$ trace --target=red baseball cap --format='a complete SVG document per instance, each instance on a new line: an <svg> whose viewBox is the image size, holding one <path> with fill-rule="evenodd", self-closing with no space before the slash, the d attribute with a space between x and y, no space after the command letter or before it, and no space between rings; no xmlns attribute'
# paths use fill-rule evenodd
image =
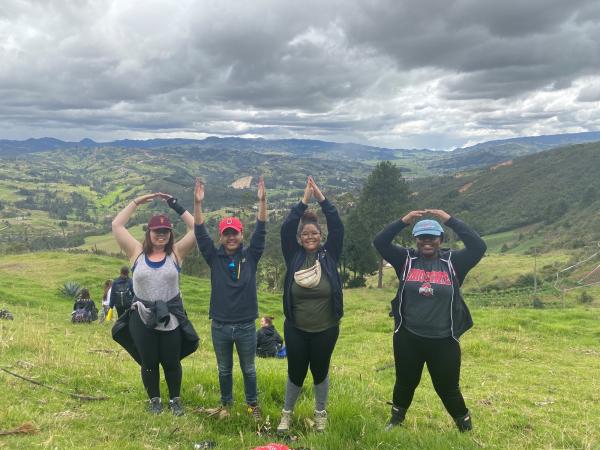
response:
<svg viewBox="0 0 600 450"><path fill-rule="evenodd" d="M151 230L162 229L164 228L173 229L172 223L167 215L163 214L159 214L151 217L148 223L147 229Z"/></svg>
<svg viewBox="0 0 600 450"><path fill-rule="evenodd" d="M230 228L238 232L243 232L243 224L238 218L234 217L226 217L220 221L219 226L219 231L221 235L226 229Z"/></svg>

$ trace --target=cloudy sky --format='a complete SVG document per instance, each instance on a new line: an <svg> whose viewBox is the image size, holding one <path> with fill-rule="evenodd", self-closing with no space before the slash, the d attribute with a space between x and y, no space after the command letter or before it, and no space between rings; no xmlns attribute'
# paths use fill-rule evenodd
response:
<svg viewBox="0 0 600 450"><path fill-rule="evenodd" d="M73 141L88 137L102 141L125 138L232 136L276 138L309 138L401 148L451 148L488 140L531 135L600 130L600 3L596 0L308 0L298 1L276 0L1 0L0 7L0 138L9 139L50 136Z"/></svg>

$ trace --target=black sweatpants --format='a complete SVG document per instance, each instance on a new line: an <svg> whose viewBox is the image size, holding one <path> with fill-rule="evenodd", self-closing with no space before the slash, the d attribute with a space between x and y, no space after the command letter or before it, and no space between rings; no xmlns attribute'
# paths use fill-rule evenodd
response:
<svg viewBox="0 0 600 450"><path fill-rule="evenodd" d="M163 368L170 398L179 397L182 378L182 368L180 360L181 346L181 330L177 328L171 331L159 331L147 328L136 310L132 310L130 314L129 327L132 338L142 360L141 373L142 380L148 394L149 398L160 397L160 391L159 384L160 380L159 363Z"/></svg>
<svg viewBox="0 0 600 450"><path fill-rule="evenodd" d="M288 364L288 375L291 381L297 386L302 386L309 367L313 377L314 385L319 384L324 381L327 376L329 370L331 357L339 335L339 324L324 331L312 333L300 330L285 321L284 324L284 332Z"/></svg>
<svg viewBox="0 0 600 450"><path fill-rule="evenodd" d="M459 385L461 358L461 352L459 343L451 337L445 338L425 338L416 335L402 328L394 334L393 343L396 373L396 380L393 395L393 402L395 406L408 409L414 396L414 392L420 381L424 364L426 363L435 389L449 414L455 418L465 415L467 410Z"/></svg>

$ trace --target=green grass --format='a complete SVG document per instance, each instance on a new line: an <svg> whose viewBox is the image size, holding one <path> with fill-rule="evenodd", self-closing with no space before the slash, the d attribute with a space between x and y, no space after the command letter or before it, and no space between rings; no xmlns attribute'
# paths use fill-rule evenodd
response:
<svg viewBox="0 0 600 450"><path fill-rule="evenodd" d="M99 250L111 254L120 254L120 249L112 233L106 233L108 234L93 236L89 236L84 239L84 244L76 248L86 250ZM129 232L138 240L142 240L144 236L143 224L139 224L128 228Z"/></svg>
<svg viewBox="0 0 600 450"><path fill-rule="evenodd" d="M600 432L597 424L600 413L600 309L579 307L540 310L524 309L472 308L475 327L462 338L463 362L461 384L476 427L471 434L459 434L438 399L425 372L404 426L388 434L383 431L394 381L391 319L387 316L388 302L395 293L392 288L345 290L346 313L332 362L329 430L323 434L313 433L303 419L312 416L313 401L309 377L297 408L293 431L300 439L291 445L315 450L420 448L429 449L521 448L525 449L600 448ZM110 337L110 324L73 325L68 321L72 303L58 295L57 288L70 279L90 288L93 299L99 300L103 279L114 277L123 261L116 258L55 252L0 257L0 308L6 307L15 315L15 321L0 321L0 366L45 383L71 392L110 396L108 401L82 402L57 392L46 390L0 372L0 430L11 429L30 421L40 430L36 435L0 436L0 448L87 448L140 449L193 448L193 443L212 438L220 445L216 449L247 449L278 440L276 436L258 436L256 426L243 409L243 385L237 361L234 370L234 393L237 403L229 420L219 421L192 411L196 406L217 406L219 398L216 364L211 343L207 314L209 281L182 276L182 288L187 310L202 340L199 350L184 360L183 396L188 411L178 419L167 413L154 418L145 412L145 395L136 364ZM259 395L265 417L275 426L282 406L286 376L286 361L257 359ZM283 328L280 295L259 293L260 313L275 315L277 328Z"/></svg>

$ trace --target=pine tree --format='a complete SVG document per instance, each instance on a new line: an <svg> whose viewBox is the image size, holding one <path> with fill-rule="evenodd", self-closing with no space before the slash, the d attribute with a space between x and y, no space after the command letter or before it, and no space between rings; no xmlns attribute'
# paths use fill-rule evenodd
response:
<svg viewBox="0 0 600 450"><path fill-rule="evenodd" d="M358 204L358 212L370 241L386 225L400 217L402 213L410 211L409 198L409 188L402 176L400 169L394 164L389 161L383 161L377 164L367 179L361 193ZM379 267L378 287L382 288L383 259L379 258Z"/></svg>

